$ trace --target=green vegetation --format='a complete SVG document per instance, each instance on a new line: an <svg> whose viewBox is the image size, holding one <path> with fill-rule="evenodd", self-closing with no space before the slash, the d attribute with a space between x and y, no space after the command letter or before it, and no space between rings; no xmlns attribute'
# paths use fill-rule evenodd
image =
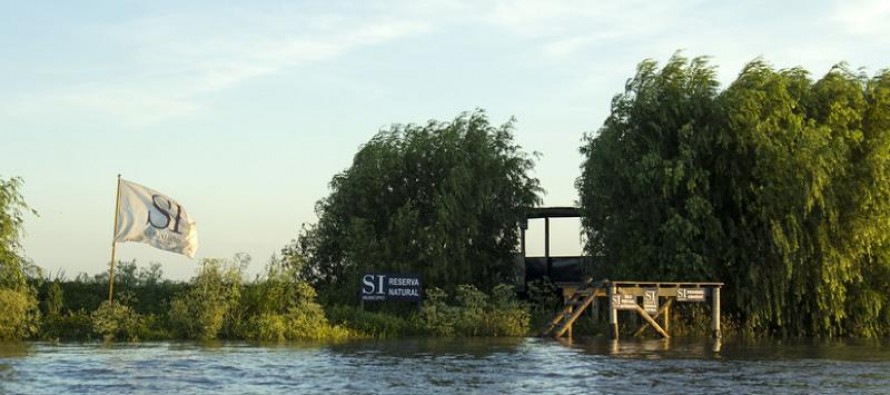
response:
<svg viewBox="0 0 890 395"><path fill-rule="evenodd" d="M385 272L418 273L423 277L425 286L454 290L455 284L474 284L484 289L490 289L497 284L516 281L516 271L512 253L518 242L518 226L524 210L540 202L538 181L527 175L535 163L513 143L511 121L499 127L491 126L484 112L478 111L461 115L449 123L431 121L425 125L397 125L379 133L358 151L350 168L334 177L330 184L332 193L317 203L318 223L304 229L297 241L284 250L285 261L294 256L306 257L301 275L315 286L324 301L333 304L354 303L355 296L343 289L358 290L361 274L372 271Z"/></svg>
<svg viewBox="0 0 890 395"><path fill-rule="evenodd" d="M447 303L447 294L440 289L434 288L427 291L427 299L423 307L420 317L423 329L428 333L440 336L522 336L529 331L530 315L528 309L516 300L511 286L503 285L496 286L490 297L471 285L462 285L457 287L454 306Z"/></svg>
<svg viewBox="0 0 890 395"><path fill-rule="evenodd" d="M0 341L22 339L36 332L39 315L37 300L34 289L27 282L28 275L33 276L40 272L20 254L24 212L36 213L27 206L19 191L23 182L20 178L0 179L0 313Z"/></svg>
<svg viewBox="0 0 890 395"><path fill-rule="evenodd" d="M51 281L33 280L41 289L43 320L37 338L49 340L78 340L101 339L109 341L124 341L178 339L210 340L219 339L243 339L265 341L306 340L334 340L362 336L347 329L329 324L321 306L315 302L315 292L306 282L298 279L294 269L286 269L274 258L267 267L267 272L253 281L245 281L243 272L250 260L247 255L239 254L232 259L204 259L195 276L187 284L164 280L158 263L137 271L136 262L120 262L115 282L116 295L114 303L107 302L108 276L104 274L91 277L82 274L70 281L59 278ZM74 290L71 299L65 290ZM140 300L152 300L146 304Z"/></svg>
<svg viewBox="0 0 890 395"><path fill-rule="evenodd" d="M61 279L42 281L42 325L28 333L37 338L48 340L85 340L126 341L184 339L200 340L233 339L278 342L293 340L334 341L357 338L426 335L449 336L521 336L529 332L529 307L517 299L510 286L498 285L490 296L469 285L459 287L453 299L437 288L430 291L430 302L424 304L421 310L411 309L400 312L375 312L344 305L332 306L326 310L316 302L315 290L298 276L298 270L272 258L264 274L249 282L243 280L243 272L250 258L242 254L230 260L206 259L197 270L196 276L187 283L175 283L160 279L160 270L156 264L147 270L135 271L136 262L120 262L122 276L115 286L129 283L129 288L117 295L113 304L102 298L92 306L81 305L78 301L93 298L76 298L69 304L63 289L88 290L96 295L107 291L107 284L96 280L105 276L88 277L82 274L72 281ZM141 295L152 295L159 298L162 309L138 302ZM17 315L0 315L0 324L7 324L3 320ZM29 337L24 333L16 339Z"/></svg>
<svg viewBox="0 0 890 395"><path fill-rule="evenodd" d="M236 262L231 263L216 259L205 259L198 270L198 275L192 280L191 285L187 292L176 298L171 302L170 313L171 324L180 336L191 339L209 340L218 338L223 331L226 336L234 332L234 317L236 313L236 307L240 299L242 286L241 281L243 267L240 263L240 257L236 257Z"/></svg>
<svg viewBox="0 0 890 395"><path fill-rule="evenodd" d="M735 331L758 334L808 336L890 336L890 123L890 70L871 77L840 64L815 81L802 69L775 70L762 60L753 60L725 90L720 91L714 67L704 58L687 59L677 54L661 68L651 60L642 62L622 93L613 98L611 114L596 134L585 136L583 171L577 182L589 255L614 264L607 276L665 281L723 281L725 319ZM134 261L118 263L115 303L106 303L108 275L47 278L21 254L22 216L31 211L20 194L21 178L0 181L0 340L41 339L99 339L125 341L157 339L247 339L259 341L318 340L419 335L448 336L520 336L528 333L531 325L549 319L560 303L552 282L529 283L526 302L519 302L510 284L516 280L515 250L523 212L541 202L538 180L528 176L535 162L512 141L513 120L499 127L491 126L484 112L475 111L446 122L431 121L425 125L397 125L378 133L356 153L352 165L331 180L331 194L317 203L318 223L307 226L253 282L244 279L249 256L203 260L191 282L164 281L159 264L139 269ZM428 291L419 310L409 305L357 307L360 276L369 272L417 273ZM708 332L691 322L679 322L679 331Z"/></svg>
<svg viewBox="0 0 890 395"><path fill-rule="evenodd" d="M660 70L654 61L642 61L624 93L613 98L612 113L596 135L587 136L582 152L586 158L578 183L589 254L607 257L619 277L667 280L720 280L726 282L724 306L747 330L782 335L836 336L840 335L877 336L890 334L890 246L887 229L890 219L890 74L885 70L870 78L840 64L816 82L802 69L774 70L760 59L750 63L727 89L719 93L714 70L703 57L689 60L677 54Z"/></svg>
<svg viewBox="0 0 890 395"><path fill-rule="evenodd" d="M518 300L512 286L502 284L495 287L489 296L472 285L458 285L453 297L440 288L433 288L426 291L425 300L419 312L412 312L405 314L396 314L367 311L353 307L339 306L329 309L328 313L332 321L356 330L368 336L379 337L421 335L446 336L523 336L528 334L530 329L530 306Z"/></svg>
<svg viewBox="0 0 890 395"><path fill-rule="evenodd" d="M134 341L139 339L138 334L143 318L129 306L119 303L105 301L91 315L91 319L94 331L107 341L121 340Z"/></svg>
<svg viewBox="0 0 890 395"><path fill-rule="evenodd" d="M245 288L240 314L235 321L248 324L240 329L239 337L264 341L305 340L340 340L360 335L352 332L343 327L330 324L321 306L316 301L316 292L307 282L299 277L298 266L293 265L285 267L283 263L273 258L267 266L265 275Z"/></svg>

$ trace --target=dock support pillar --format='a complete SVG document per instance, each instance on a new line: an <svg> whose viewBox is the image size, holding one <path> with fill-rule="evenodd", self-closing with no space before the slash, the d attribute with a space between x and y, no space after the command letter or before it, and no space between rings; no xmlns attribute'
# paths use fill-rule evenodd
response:
<svg viewBox="0 0 890 395"><path fill-rule="evenodd" d="M601 320L599 308L599 298L594 298L590 308L591 310L591 321L597 324L601 322ZM595 293L598 290L594 290Z"/></svg>
<svg viewBox="0 0 890 395"><path fill-rule="evenodd" d="M617 290L615 286L610 284L608 293L609 299L609 319L611 331L611 336L612 340L619 340L618 319L618 314L616 302L617 294Z"/></svg>
<svg viewBox="0 0 890 395"><path fill-rule="evenodd" d="M721 317L720 306L720 287L714 287L712 290L712 334L714 339L722 339L720 315Z"/></svg>
<svg viewBox="0 0 890 395"><path fill-rule="evenodd" d="M544 244L545 254L546 275L552 282L553 278L553 272L552 274L553 266L553 262L550 255L550 218L545 216L545 246Z"/></svg>
<svg viewBox="0 0 890 395"><path fill-rule="evenodd" d="M573 323L568 326L567 336L570 340L573 336ZM567 315L570 317L574 312L574 307L571 305L569 305Z"/></svg>

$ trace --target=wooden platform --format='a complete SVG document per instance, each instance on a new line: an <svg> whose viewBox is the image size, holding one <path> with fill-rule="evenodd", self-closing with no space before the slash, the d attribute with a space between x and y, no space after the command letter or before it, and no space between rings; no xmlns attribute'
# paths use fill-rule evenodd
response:
<svg viewBox="0 0 890 395"><path fill-rule="evenodd" d="M565 283L555 283L563 291L564 307L541 333L542 336L565 337L572 338L572 326L585 310L596 305L599 299L605 299L609 304L609 319L612 338L617 340L619 336L618 327L618 310L634 311L642 318L644 323L634 334L638 335L650 327L664 338L670 338L669 324L670 308L674 303L700 303L711 302L712 334L714 338L721 338L720 319L720 292L723 282L680 282L634 281L627 280L615 281L607 280L595 281L589 279L583 282ZM658 318L662 318L662 323L658 323Z"/></svg>

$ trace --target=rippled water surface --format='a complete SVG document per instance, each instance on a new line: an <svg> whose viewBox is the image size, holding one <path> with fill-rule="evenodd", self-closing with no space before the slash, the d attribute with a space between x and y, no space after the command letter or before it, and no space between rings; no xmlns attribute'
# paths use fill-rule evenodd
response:
<svg viewBox="0 0 890 395"><path fill-rule="evenodd" d="M261 394L284 393L315 394L349 393L362 394L717 394L890 394L890 345L883 343L766 343L744 344L700 342L628 341L588 340L569 345L542 339L405 339L329 345L297 345L275 346L240 343L199 344L191 343L152 343L115 345L30 343L0 346L0 394Z"/></svg>

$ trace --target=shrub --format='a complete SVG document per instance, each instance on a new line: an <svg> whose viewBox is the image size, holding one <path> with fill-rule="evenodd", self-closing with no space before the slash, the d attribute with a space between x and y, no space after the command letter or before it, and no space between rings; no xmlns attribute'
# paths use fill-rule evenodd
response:
<svg viewBox="0 0 890 395"><path fill-rule="evenodd" d="M130 307L119 303L106 301L102 303L98 309L91 314L93 330L102 337L106 341L111 341L123 339L130 341L138 341L138 334L140 330L143 318Z"/></svg>
<svg viewBox="0 0 890 395"><path fill-rule="evenodd" d="M442 336L453 336L455 333L455 322L457 318L457 313L455 308L450 306L446 303L447 294L444 290L435 287L427 290L426 293L427 298L423 305L421 312L421 321L425 332L435 335Z"/></svg>
<svg viewBox="0 0 890 395"><path fill-rule="evenodd" d="M459 334L467 336L477 336L485 333L487 317L486 316L487 310L490 310L488 302L488 296L472 285L459 285L456 290L456 299L458 303L457 315L455 322L455 331Z"/></svg>
<svg viewBox="0 0 890 395"><path fill-rule="evenodd" d="M332 323L349 328L357 332L352 336L360 337L369 336L377 338L383 338L401 336L407 336L419 334L421 330L421 324L416 314L406 317L390 314L368 311L354 307L341 305L327 309L327 315Z"/></svg>
<svg viewBox="0 0 890 395"><path fill-rule="evenodd" d="M241 293L241 280L243 267L246 263L241 256L236 256L235 263L217 259L208 259L204 260L197 276L191 280L192 287L183 295L174 299L171 303L170 314L171 325L179 334L192 339L209 340L216 339L227 323L232 327L233 321L230 316L234 311L238 303Z"/></svg>
<svg viewBox="0 0 890 395"><path fill-rule="evenodd" d="M447 304L447 294L439 288L429 289L420 317L423 329L428 333L439 336L522 336L528 332L530 321L530 314L527 307L518 301L512 287L508 285L499 285L494 288L490 297L472 285L459 285L457 289L455 298L458 305L454 306Z"/></svg>
<svg viewBox="0 0 890 395"><path fill-rule="evenodd" d="M91 339L94 332L91 314L87 310L82 309L74 311L70 311L61 315L56 318L44 322L44 331L41 338L51 340L69 339L86 340Z"/></svg>
<svg viewBox="0 0 890 395"><path fill-rule="evenodd" d="M287 340L287 323L284 316L280 314L269 313L265 313L260 315L252 317L249 323L250 328L245 333L246 337L250 339L262 341L276 341L281 342Z"/></svg>
<svg viewBox="0 0 890 395"><path fill-rule="evenodd" d="M244 338L265 341L308 340L336 340L348 337L350 333L344 328L331 325L325 316L323 309L316 301L317 295L315 289L299 277L299 267L291 265L286 266L274 257L267 266L265 275L244 288L243 298L236 315L240 321L245 323L238 328L238 335Z"/></svg>
<svg viewBox="0 0 890 395"><path fill-rule="evenodd" d="M527 307L517 299L513 287L505 284L501 284L492 289L491 305L493 308L487 315L487 334L494 336L521 336L527 333L530 326L531 315Z"/></svg>
<svg viewBox="0 0 890 395"><path fill-rule="evenodd" d="M36 332L38 328L39 316L36 299L28 292L20 290L6 289L0 288L0 322L0 341L20 340L27 337Z"/></svg>

